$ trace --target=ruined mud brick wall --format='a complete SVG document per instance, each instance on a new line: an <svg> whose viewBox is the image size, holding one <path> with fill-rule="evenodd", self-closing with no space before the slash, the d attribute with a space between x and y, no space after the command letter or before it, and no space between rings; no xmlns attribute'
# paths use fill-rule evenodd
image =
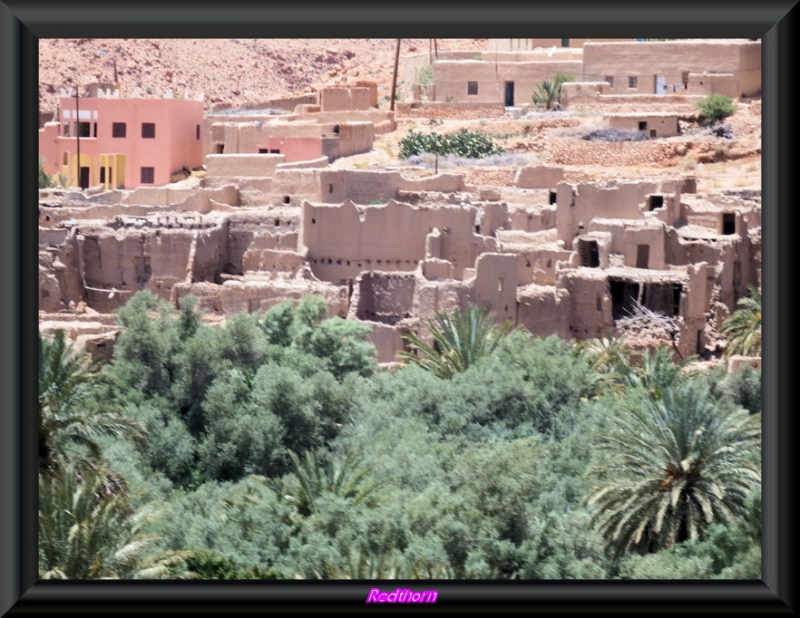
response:
<svg viewBox="0 0 800 618"><path fill-rule="evenodd" d="M311 267L315 275L323 280L336 281L355 278L362 270L415 270L418 261L426 257L426 235L434 228L442 229L441 255L428 256L452 261L459 272L465 264L472 265L475 255L473 232L475 209L449 206L423 208L392 201L384 205L374 206L356 206L351 200L339 205L303 203L300 250L306 246ZM403 230L403 234L386 233L391 230Z"/></svg>
<svg viewBox="0 0 800 618"><path fill-rule="evenodd" d="M321 141L321 154L333 161L337 158L370 151L374 142L374 124L363 120L362 122L344 122L338 125L338 134L331 136L324 136Z"/></svg>
<svg viewBox="0 0 800 618"><path fill-rule="evenodd" d="M608 274L603 270L587 268L561 271L559 275L558 287L566 289L569 294L569 324L570 334L576 339L581 340L605 336L613 332L614 324L612 318L612 303L608 289Z"/></svg>
<svg viewBox="0 0 800 618"><path fill-rule="evenodd" d="M484 253L477 257L475 268L475 278L473 282L473 302L485 307L495 314L496 320L501 323L510 320L516 323L517 271L517 256L498 253Z"/></svg>
<svg viewBox="0 0 800 618"><path fill-rule="evenodd" d="M209 176L230 178L241 177L256 177L273 176L277 165L286 161L283 154L211 154L206 157L206 169Z"/></svg>
<svg viewBox="0 0 800 618"><path fill-rule="evenodd" d="M623 262L625 266L637 268L637 267L660 270L665 269L667 264L666 234L664 224L660 222L636 221L629 221L603 218L593 220L587 227L590 232L606 232L610 235L611 241L609 252L624 256ZM647 263L639 266L637 262L639 258L639 248L642 244L647 246Z"/></svg>
<svg viewBox="0 0 800 618"><path fill-rule="evenodd" d="M417 278L415 273L381 272L370 271L361 273L356 280L351 305L355 307L355 317L361 320L376 322L392 325L409 318L415 313L414 304Z"/></svg>
<svg viewBox="0 0 800 618"><path fill-rule="evenodd" d="M398 353L405 349L403 335L409 332L411 328L403 328L378 322L364 321L370 326L371 330L369 340L375 347L377 354L377 362L382 363L398 362Z"/></svg>
<svg viewBox="0 0 800 618"><path fill-rule="evenodd" d="M260 209L254 211L241 211L230 215L228 226L226 273L240 275L260 262L259 252L266 250L273 250L293 252L297 250L299 223L299 213L298 209L282 208ZM248 252L252 253L245 257Z"/></svg>
<svg viewBox="0 0 800 618"><path fill-rule="evenodd" d="M564 167L543 165L527 165L520 168L517 172L514 179L514 185L520 188L554 190L558 183L564 181Z"/></svg>
<svg viewBox="0 0 800 618"><path fill-rule="evenodd" d="M518 285L524 285L534 283L541 285L555 285L559 262L569 265L574 261L577 267L576 257L572 250L559 247L553 242L544 242L536 235L512 230L514 231L498 231L497 235L499 251L517 256L517 277Z"/></svg>
<svg viewBox="0 0 800 618"><path fill-rule="evenodd" d="M565 339L571 339L569 318L570 314L570 299L568 290L549 285L545 286L530 284L518 289L517 296L518 300L517 323L525 328L534 336L541 337L556 335Z"/></svg>
<svg viewBox="0 0 800 618"><path fill-rule="evenodd" d="M223 312L228 315L243 311L252 313L266 310L284 301L298 302L305 295L313 294L323 297L328 307L328 317L338 316L344 318L347 314L348 308L347 289L326 283L300 278L291 279L269 278L246 278L242 280L227 280L219 288L220 304Z"/></svg>
<svg viewBox="0 0 800 618"><path fill-rule="evenodd" d="M435 86L435 96L437 101L505 102L505 82L514 82L514 105L518 105L530 103L532 95L539 83L552 78L559 73L578 76L583 72L583 62L579 60L550 60L515 62L494 62L493 57L490 61L468 60L440 61L433 63L433 82ZM468 94L468 82L477 82L477 94L472 95Z"/></svg>
<svg viewBox="0 0 800 618"><path fill-rule="evenodd" d="M91 308L101 312L109 312L118 308L135 291L146 289L165 299L169 299L172 287L178 282L214 279L226 263L227 234L227 219L204 221L195 218L187 219L174 215L162 215L149 222L147 228L127 228L116 230L103 227L83 227L77 237L80 254L79 258L86 286L102 290L115 289L122 291L111 299L106 291L86 290L87 303Z"/></svg>
<svg viewBox="0 0 800 618"><path fill-rule="evenodd" d="M640 207L644 206L649 195L656 194L660 195L677 190L676 182L644 182L623 182L601 186L593 183L582 183L575 185L564 183L557 185L557 208L556 217L558 238L566 243L571 243L574 236L587 229L592 218L641 219L643 215ZM579 229L582 224L584 229Z"/></svg>
<svg viewBox="0 0 800 618"><path fill-rule="evenodd" d="M373 204L377 201L385 202L398 198L400 191L428 191L453 192L464 189L463 176L459 174L442 174L418 179L406 178L399 172L393 171L349 170L321 170L318 179L318 191L319 199L308 199L312 201L336 204L349 200L358 204Z"/></svg>
<svg viewBox="0 0 800 618"><path fill-rule="evenodd" d="M512 204L510 206L509 219L512 229L532 233L552 229L555 231L557 206L520 206ZM548 199L549 191L542 194L538 201L546 203Z"/></svg>
<svg viewBox="0 0 800 618"><path fill-rule="evenodd" d="M329 189L329 184L324 181L325 175L331 173L323 168L315 169L277 169L272 177L271 190L267 203L300 206L303 201L322 202L328 201Z"/></svg>

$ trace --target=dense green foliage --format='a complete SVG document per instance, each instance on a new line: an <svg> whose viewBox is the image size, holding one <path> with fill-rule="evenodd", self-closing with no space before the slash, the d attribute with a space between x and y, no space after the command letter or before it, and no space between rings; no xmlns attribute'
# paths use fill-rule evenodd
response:
<svg viewBox="0 0 800 618"><path fill-rule="evenodd" d="M500 326L494 324L494 316L481 307L474 306L464 312L457 308L451 314L437 313L433 321L428 321L427 325L433 339L433 346L429 344L415 332L404 336L413 352L403 352L399 355L406 361L420 365L442 378L450 378L456 373L464 371L480 359L494 351L501 339L512 327L511 322Z"/></svg>
<svg viewBox="0 0 800 618"><path fill-rule="evenodd" d="M738 308L723 324L721 331L728 339L725 351L726 356L738 355L755 356L761 356L761 323L762 319L761 300L761 291L751 285L747 287L750 296L740 299L737 304Z"/></svg>
<svg viewBox="0 0 800 618"><path fill-rule="evenodd" d="M195 577L213 579L381 579L385 578L578 579L669 577L738 578L757 574L760 557L758 376L688 373L662 349L637 359L619 339L577 346L556 337L536 338L521 329L510 330L479 309L443 314L427 326L442 339L429 349L430 362L411 361L390 371L378 371L366 326L329 316L324 302L317 296L280 304L263 313L229 316L224 326L205 325L195 300L185 297L178 309L146 292L134 295L118 314L122 329L111 361L98 371L61 340L41 343L43 364L64 371L40 371L41 409L90 418L113 412L139 431L91 433L93 448L79 447L88 471L78 476L65 464L76 456L53 457L53 472L40 480L40 577ZM47 438L53 444L71 444L70 434L58 426ZM649 468L635 479L625 475L637 461ZM658 490L645 496L636 491L637 482Z"/></svg>
<svg viewBox="0 0 800 618"><path fill-rule="evenodd" d="M412 129L407 136L400 141L399 157L404 159L425 153L432 153L443 155L453 154L461 157L482 159L493 155L502 154L503 150L495 145L490 137L481 133L464 129L452 134L445 134L441 135L436 133L426 134L417 132Z"/></svg>
<svg viewBox="0 0 800 618"><path fill-rule="evenodd" d="M723 119L731 115L735 112L736 108L735 102L729 97L717 93L713 93L695 104L698 109L698 118L703 125L710 125Z"/></svg>

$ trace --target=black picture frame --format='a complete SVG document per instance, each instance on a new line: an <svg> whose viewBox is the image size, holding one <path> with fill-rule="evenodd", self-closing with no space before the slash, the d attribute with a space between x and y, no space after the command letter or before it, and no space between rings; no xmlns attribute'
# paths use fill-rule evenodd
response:
<svg viewBox="0 0 800 618"><path fill-rule="evenodd" d="M762 39L763 127L762 163L763 241L763 536L762 581L519 581L431 582L440 593L436 604L415 611L562 613L728 613L733 614L794 613L793 494L793 396L791 347L794 329L788 292L791 288L794 193L790 184L795 170L793 152L798 136L793 106L794 40L799 33L795 0L747 3L698 1L591 3L587 1L532 2L519 6L489 3L485 6L400 3L391 5L285 4L279 6L234 0L213 5L170 1L56 3L33 0L0 0L0 217L0 267L2 271L2 350L0 438L0 569L0 614L99 614L159 612L205 614L267 613L279 611L356 612L372 609L364 603L374 582L343 582L37 581L36 437L37 295L36 157L38 38L172 38L241 37L250 38L435 37L595 37L722 37ZM420 582L383 582L380 588L421 588Z"/></svg>

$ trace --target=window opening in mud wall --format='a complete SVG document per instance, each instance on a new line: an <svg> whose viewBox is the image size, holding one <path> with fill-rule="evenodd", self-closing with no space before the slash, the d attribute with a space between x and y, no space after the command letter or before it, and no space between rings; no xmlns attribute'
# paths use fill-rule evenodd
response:
<svg viewBox="0 0 800 618"><path fill-rule="evenodd" d="M266 148L259 148L258 151L259 154L265 154L269 153L269 150Z"/></svg>
<svg viewBox="0 0 800 618"><path fill-rule="evenodd" d="M549 194L549 205L555 205L557 202L557 192L555 191L550 191Z"/></svg>
<svg viewBox="0 0 800 618"><path fill-rule="evenodd" d="M580 259L580 266L585 267L597 268L600 266L598 245L596 241L592 240L578 240L578 248Z"/></svg>
<svg viewBox="0 0 800 618"><path fill-rule="evenodd" d="M653 195L649 197L649 212L659 208L663 207L664 203L664 199L663 195Z"/></svg>
<svg viewBox="0 0 800 618"><path fill-rule="evenodd" d="M629 76L628 80L629 88L633 89L638 88L638 77L636 76Z"/></svg>
<svg viewBox="0 0 800 618"><path fill-rule="evenodd" d="M468 92L466 93L469 95L478 95L478 82L476 81L468 81L467 88Z"/></svg>
<svg viewBox="0 0 800 618"><path fill-rule="evenodd" d="M647 122L645 121L642 121L638 122L638 130L641 131L646 131L647 129Z"/></svg>
<svg viewBox="0 0 800 618"><path fill-rule="evenodd" d="M215 153L218 154L223 154L224 152L224 144L222 143L216 143L215 146Z"/></svg>
<svg viewBox="0 0 800 618"><path fill-rule="evenodd" d="M112 138L126 138L126 122L116 122L112 124Z"/></svg>
<svg viewBox="0 0 800 618"><path fill-rule="evenodd" d="M735 217L735 213L723 213L722 235L731 235L736 233Z"/></svg>
<svg viewBox="0 0 800 618"><path fill-rule="evenodd" d="M649 258L649 252L650 246L647 244L637 244L637 249L636 268L641 268L645 269L648 268Z"/></svg>
<svg viewBox="0 0 800 618"><path fill-rule="evenodd" d="M628 316L633 310L637 299L639 295L640 287L639 283L625 281L620 279L609 278L609 291L612 301L612 319L617 320Z"/></svg>

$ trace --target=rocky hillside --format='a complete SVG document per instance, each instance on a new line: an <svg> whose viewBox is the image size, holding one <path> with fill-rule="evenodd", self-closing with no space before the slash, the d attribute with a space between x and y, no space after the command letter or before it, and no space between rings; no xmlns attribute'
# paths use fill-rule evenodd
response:
<svg viewBox="0 0 800 618"><path fill-rule="evenodd" d="M219 103L245 104L360 79L378 81L380 96L389 96L397 39L41 39L39 45L39 105L41 114L55 111L59 89L95 81L118 82L123 97L137 89L145 96L160 96L168 89L172 89L176 96L195 96L203 93L207 105ZM487 48L487 39L438 39L437 45L440 50L479 50ZM429 39L402 39L400 71L404 54L429 51Z"/></svg>

